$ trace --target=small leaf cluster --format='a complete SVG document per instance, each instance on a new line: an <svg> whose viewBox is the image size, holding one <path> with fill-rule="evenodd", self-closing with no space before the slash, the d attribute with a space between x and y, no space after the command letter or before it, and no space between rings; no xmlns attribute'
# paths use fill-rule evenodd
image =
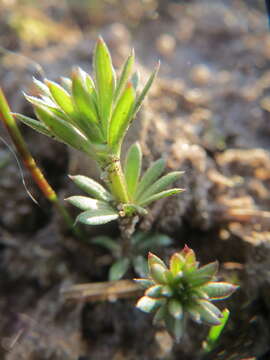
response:
<svg viewBox="0 0 270 360"><path fill-rule="evenodd" d="M149 278L143 279L134 279L147 289L143 297L139 299L136 306L143 311L148 313L154 311L156 312L153 322L163 321L168 330L175 339L179 342L184 332L187 319L189 317L198 323L204 323L210 325L221 325L222 312L211 302L216 300L227 299L238 287L229 283L216 281L215 276L218 270L218 262L216 261L200 267L193 250L185 246L181 252L172 254L169 269L166 265L160 258L149 252L148 258Z"/></svg>
<svg viewBox="0 0 270 360"><path fill-rule="evenodd" d="M80 175L70 177L78 187L92 197L82 196L72 196L65 200L84 211L78 215L76 221L89 225L95 225L104 224L110 221L126 216L130 216L136 213L143 215L147 214L145 207L155 201L168 196L182 192L184 190L179 188L166 189L169 185L177 180L182 174L182 172L177 171L161 176L165 167L165 161L162 159L157 160L149 167L145 173L141 176L142 153L139 143L135 143L130 148L127 154L123 174L128 196L127 202L119 204L110 192L103 186L86 176Z"/></svg>
<svg viewBox="0 0 270 360"><path fill-rule="evenodd" d="M116 260L110 268L109 273L109 280L120 280L131 267L137 276L146 276L148 272L148 267L147 262L144 255L151 250L157 250L163 247L168 246L172 244L171 238L166 235L158 233L150 233L138 231L130 239L130 257L122 256L121 245L120 239L115 240L107 236L98 236L92 239L91 243L102 246L104 248L110 251L112 255Z"/></svg>
<svg viewBox="0 0 270 360"><path fill-rule="evenodd" d="M35 130L45 135L49 136L85 153L96 161L101 171L101 179L105 182L105 187L86 177L79 175L72 178L77 185L92 197L75 196L68 199L68 201L84 211L76 218L78 222L93 225L103 224L121 217L146 214L145 207L157 200L181 192L178 188L168 189L168 186L179 178L182 172L173 172L161 177L164 170L165 164L163 159L158 160L141 176L142 153L139 144L133 144L130 148L125 159L124 171L120 160L122 143L126 133L132 121L139 109L155 78L158 67L152 73L142 90L138 92L138 73L133 73L134 57L133 51L125 62L118 78L114 69L109 51L102 38L98 38L93 57L93 64L94 74L93 78L80 68L75 68L72 73L71 78L62 78L61 84L45 79L44 82L34 79L34 82L40 93L39 97L25 95L27 100L32 103L37 119L33 119L21 114L15 114L18 119Z"/></svg>
<svg viewBox="0 0 270 360"><path fill-rule="evenodd" d="M103 39L99 38L96 45L93 58L94 77L93 78L86 72L78 67L73 70L70 78L62 78L61 84L45 79L44 83L34 78L34 82L40 93L40 97L25 95L27 100L32 103L38 120L33 119L20 114L14 114L24 123L45 135L52 137L86 153L96 159L100 165L106 165L108 155L119 155L122 142L127 130L140 107L158 71L158 66L153 72L142 91L137 94L138 74L133 74L134 54L133 50L127 59L118 78L113 67L110 53Z"/></svg>

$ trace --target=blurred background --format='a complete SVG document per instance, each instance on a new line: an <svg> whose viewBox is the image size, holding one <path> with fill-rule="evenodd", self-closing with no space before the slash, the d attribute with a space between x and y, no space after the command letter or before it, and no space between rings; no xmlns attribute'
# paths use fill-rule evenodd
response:
<svg viewBox="0 0 270 360"><path fill-rule="evenodd" d="M136 54L136 66L144 83L157 62L161 59L161 70L146 102L126 141L139 140L142 145L146 165L160 156L166 156L168 170L186 170L180 186L187 190L177 198L157 204L148 218L139 225L143 229L150 229L168 234L174 238L173 248L161 256L166 256L186 243L197 250L202 263L216 259L220 261L223 278L241 283L241 290L230 301L232 320L217 352L206 359L224 359L239 360L247 356L253 359L269 359L270 343L270 308L269 304L270 238L269 228L270 188L270 33L263 0L42 0L0 0L0 82L14 111L33 117L32 109L25 101L22 92L37 94L32 82L32 76L59 81L60 76L69 76L72 66L78 65L90 73L94 45L98 35L102 34L111 52L114 64L118 70L133 47ZM153 330L147 317L133 309L133 304L126 302L67 307L58 297L59 288L66 284L106 280L111 257L101 250L81 243L63 231L60 220L51 207L42 197L25 172L25 178L28 188L38 201L39 207L34 204L23 187L20 173L13 157L5 145L0 142L0 201L1 205L0 228L0 338L9 340L22 329L28 334L9 350L4 341L0 348L0 356L8 360L131 359L201 359L200 345L207 331L193 324L182 345L174 347L162 329ZM67 179L67 173L80 173L97 177L96 169L78 153L71 152L64 146L35 133L30 129L20 126L32 152L53 186L63 198L77 191ZM117 226L101 230L106 234L117 236ZM88 228L89 238L100 230ZM10 141L4 130L0 127L1 136Z"/></svg>

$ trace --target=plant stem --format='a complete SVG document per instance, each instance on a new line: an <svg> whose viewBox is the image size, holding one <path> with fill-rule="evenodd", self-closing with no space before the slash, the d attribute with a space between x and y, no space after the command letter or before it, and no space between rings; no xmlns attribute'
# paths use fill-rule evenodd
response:
<svg viewBox="0 0 270 360"><path fill-rule="evenodd" d="M119 158L114 157L111 161L106 169L108 177L108 179L110 183L111 190L113 194L117 199L120 202L124 203L128 203L129 199L125 180L121 164Z"/></svg>
<svg viewBox="0 0 270 360"><path fill-rule="evenodd" d="M131 248L131 238L135 230L135 227L140 217L136 216L133 216L129 217L119 218L119 227L121 235L122 246L121 248L122 254L120 254L124 257L126 257L130 258L132 254L131 253L132 249Z"/></svg>
<svg viewBox="0 0 270 360"><path fill-rule="evenodd" d="M11 110L0 86L0 117L4 124L17 150L20 155L25 166L29 171L34 181L38 186L44 195L57 209L62 216L68 228L72 230L78 237L79 233L79 229L73 227L73 220L65 208L60 202L58 196L47 181L42 172L38 167L27 146L23 138L14 118L11 114Z"/></svg>

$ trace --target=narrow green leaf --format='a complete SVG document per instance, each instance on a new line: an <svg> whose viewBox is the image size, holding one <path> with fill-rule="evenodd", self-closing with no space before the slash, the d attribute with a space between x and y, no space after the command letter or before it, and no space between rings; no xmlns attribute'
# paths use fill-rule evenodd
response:
<svg viewBox="0 0 270 360"><path fill-rule="evenodd" d="M222 332L228 321L230 313L228 309L224 309L222 312L221 324L220 325L212 326L209 331L209 333L205 342L203 346L204 346L204 350L207 352L209 352L214 349L219 339Z"/></svg>
<svg viewBox="0 0 270 360"><path fill-rule="evenodd" d="M141 206L146 206L153 202L166 197L180 193L184 190L183 189L175 188L167 190L166 190L159 193L153 195L145 199L138 204Z"/></svg>
<svg viewBox="0 0 270 360"><path fill-rule="evenodd" d="M166 280L165 275L166 269L165 271L164 267L157 263L153 263L155 264L152 264L149 270L151 277L156 283L161 284L166 284Z"/></svg>
<svg viewBox="0 0 270 360"><path fill-rule="evenodd" d="M125 166L124 171L127 186L129 194L132 199L135 194L140 175L141 172L142 154L140 145L137 142L131 146L128 151L126 158Z"/></svg>
<svg viewBox="0 0 270 360"><path fill-rule="evenodd" d="M60 114L60 110L58 106L48 97L46 97L40 98L28 95L25 93L23 93L23 94L27 101L29 101L31 104L39 106L44 106L51 110L52 111L58 110Z"/></svg>
<svg viewBox="0 0 270 360"><path fill-rule="evenodd" d="M144 174L140 182L139 182L136 194L136 199L138 199L148 188L156 179L158 179L164 170L165 166L165 163L163 159L158 159L160 160L155 161L147 170Z"/></svg>
<svg viewBox="0 0 270 360"><path fill-rule="evenodd" d="M61 119L46 108L41 106L35 106L35 112L37 116L50 130L55 136L65 143L81 151L88 153L91 148L91 144L81 132L74 126Z"/></svg>
<svg viewBox="0 0 270 360"><path fill-rule="evenodd" d="M118 150L129 125L130 121L130 113L132 108L134 104L135 96L135 92L130 82L125 89L116 106L113 112L112 118L109 127L108 142L110 146L114 149Z"/></svg>
<svg viewBox="0 0 270 360"><path fill-rule="evenodd" d="M163 321L164 321L165 318L167 313L167 307L168 306L164 305L160 307L157 311L153 319L153 324L156 325L160 322Z"/></svg>
<svg viewBox="0 0 270 360"><path fill-rule="evenodd" d="M167 269L167 267L165 263L157 256L150 252L148 254L148 266L150 270L150 267L154 264L158 264L162 266L166 271Z"/></svg>
<svg viewBox="0 0 270 360"><path fill-rule="evenodd" d="M181 253L184 255L185 259L184 271L189 272L195 271L198 267L199 263L196 260L196 256L193 250L189 248L188 247L186 244L185 246Z"/></svg>
<svg viewBox="0 0 270 360"><path fill-rule="evenodd" d="M145 295L150 297L155 298L160 297L162 293L162 287L163 289L162 285L155 285L151 287L145 292Z"/></svg>
<svg viewBox="0 0 270 360"><path fill-rule="evenodd" d="M152 280L148 279L135 279L137 278L133 279L135 282L139 284L142 288L146 289L155 284L154 283Z"/></svg>
<svg viewBox="0 0 270 360"><path fill-rule="evenodd" d="M107 134L109 121L110 121L112 106L114 92L115 86L115 74L114 69L112 63L110 54L106 45L102 38L100 37L97 42L94 54L94 64L95 78L98 92L97 96L99 112L103 129L106 137Z"/></svg>
<svg viewBox="0 0 270 360"><path fill-rule="evenodd" d="M116 89L114 95L114 101L118 102L117 101L122 91L125 87L129 79L134 63L135 56L134 55L134 49L131 54L129 56L124 64L121 74L117 82Z"/></svg>
<svg viewBox="0 0 270 360"><path fill-rule="evenodd" d="M216 261L211 263L210 263L198 269L191 273L186 275L189 282L190 281L193 287L198 286L205 284L213 279L218 270L218 262Z"/></svg>
<svg viewBox="0 0 270 360"><path fill-rule="evenodd" d="M65 114L55 102L50 98L46 96L44 96L41 98L30 96L24 93L25 98L33 105L36 106L41 106L49 110L54 114L60 118L68 122L72 122L69 116Z"/></svg>
<svg viewBox="0 0 270 360"><path fill-rule="evenodd" d="M187 311L193 321L195 321L195 322L200 324L202 322L201 320L201 316L197 309L196 310L196 306L195 304L191 304L190 306L190 303L187 307Z"/></svg>
<svg viewBox="0 0 270 360"><path fill-rule="evenodd" d="M101 185L92 179L82 175L70 176L71 180L82 190L89 194L97 199L109 202L110 201L112 200L112 197L110 193Z"/></svg>
<svg viewBox="0 0 270 360"><path fill-rule="evenodd" d="M183 256L179 253L175 253L171 256L170 261L170 270L175 277L183 268L185 260Z"/></svg>
<svg viewBox="0 0 270 360"><path fill-rule="evenodd" d="M107 209L103 208L98 209L94 210L88 210L82 213L76 218L76 222L80 222L85 224L88 225L99 225L107 223L116 219L119 217L118 213L113 209L108 207Z"/></svg>
<svg viewBox="0 0 270 360"><path fill-rule="evenodd" d="M52 135L49 129L40 121L35 120L29 117L22 115L23 114L12 113L16 118L22 122L38 132L49 137L54 138L54 135Z"/></svg>
<svg viewBox="0 0 270 360"><path fill-rule="evenodd" d="M72 76L72 91L74 106L76 110L76 114L74 115L76 119L76 123L92 142L103 143L105 139L102 133L102 129L100 127L98 116L95 103L93 99L93 94L94 90L92 87L92 94L87 90L84 84L83 74L82 74L80 69L78 69L73 71Z"/></svg>
<svg viewBox="0 0 270 360"><path fill-rule="evenodd" d="M53 98L58 105L67 115L74 116L74 108L72 102L71 97L65 89L58 84L52 81L46 80L46 84L48 87L50 91Z"/></svg>
<svg viewBox="0 0 270 360"><path fill-rule="evenodd" d="M109 205L105 202L99 200L93 199L89 197L83 196L73 196L66 199L65 200L69 202L71 204L77 207L82 210L95 210L103 207L107 208L108 206Z"/></svg>
<svg viewBox="0 0 270 360"><path fill-rule="evenodd" d="M154 299L146 296L142 296L138 301L136 305L137 308L144 312L149 313L155 310L165 302L159 299Z"/></svg>
<svg viewBox="0 0 270 360"><path fill-rule="evenodd" d="M86 89L86 84L85 86L82 70L79 68L73 70L72 75L72 92L75 105L80 113L89 121L98 124L98 116L95 103L93 99L93 94L95 91L93 87L90 89Z"/></svg>
<svg viewBox="0 0 270 360"><path fill-rule="evenodd" d="M133 258L133 265L135 272L138 276L140 276L144 277L148 275L148 266L147 262L143 256L139 255Z"/></svg>
<svg viewBox="0 0 270 360"><path fill-rule="evenodd" d="M179 179L183 172L177 171L173 172L171 172L163 176L159 179L153 184L143 193L136 199L143 202L143 200L148 198L153 195L161 192L165 190L168 186L174 182Z"/></svg>
<svg viewBox="0 0 270 360"><path fill-rule="evenodd" d="M168 246L172 244L172 239L166 235L157 233L158 234L148 234L148 236L145 236L144 241L139 243L138 246L138 250L141 252L143 252L151 250L153 251L156 247L157 248Z"/></svg>
<svg viewBox="0 0 270 360"><path fill-rule="evenodd" d="M202 321L210 325L220 325L221 321L220 323L219 317L213 309L210 309L209 304L207 300L200 300L200 302L195 306L195 310L199 312Z"/></svg>
<svg viewBox="0 0 270 360"><path fill-rule="evenodd" d="M72 80L70 78L66 77L62 77L60 78L61 82L61 83L64 89L70 94L71 94L72 90Z"/></svg>
<svg viewBox="0 0 270 360"><path fill-rule="evenodd" d="M49 88L41 81L40 81L34 77L33 76L33 81L37 88L38 89L40 90L42 94L47 96L50 97L51 95Z"/></svg>
<svg viewBox="0 0 270 360"><path fill-rule="evenodd" d="M181 339L183 335L185 328L184 324L185 326L184 318L181 319L177 319L172 316L168 313L167 314L165 317L165 324L167 328L171 335L175 338L176 342L179 342Z"/></svg>
<svg viewBox="0 0 270 360"><path fill-rule="evenodd" d="M209 282L209 283L202 287L201 289L208 294L209 297L214 300L218 300L225 299L232 295L233 292L237 290L238 286L225 282Z"/></svg>
<svg viewBox="0 0 270 360"><path fill-rule="evenodd" d="M134 235L132 236L131 240L132 246L137 247L138 245L139 244L145 240L143 239L147 239L146 238L148 234L149 233L146 233L142 231L136 231Z"/></svg>
<svg viewBox="0 0 270 360"><path fill-rule="evenodd" d="M108 236L104 236L100 235L101 236L97 236L91 239L91 243L97 245L101 246L106 249L115 254L119 254L121 250L121 247L119 243L112 239Z"/></svg>
<svg viewBox="0 0 270 360"><path fill-rule="evenodd" d="M140 109L140 108L145 97L150 89L155 78L158 72L160 65L160 63L158 63L158 64L153 72L149 78L146 84L141 93L137 99L133 110L133 117L135 116Z"/></svg>
<svg viewBox="0 0 270 360"><path fill-rule="evenodd" d="M128 258L123 258L119 260L112 265L109 271L109 280L111 281L115 281L120 279L124 276L127 271L129 267L130 261Z"/></svg>
<svg viewBox="0 0 270 360"><path fill-rule="evenodd" d="M176 319L181 319L183 316L183 308L181 304L178 300L174 299L170 299L168 303L168 310L171 316L172 316Z"/></svg>

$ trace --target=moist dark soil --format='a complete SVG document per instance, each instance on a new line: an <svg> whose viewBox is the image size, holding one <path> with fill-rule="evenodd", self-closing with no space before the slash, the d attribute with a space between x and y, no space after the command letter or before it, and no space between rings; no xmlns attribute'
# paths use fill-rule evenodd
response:
<svg viewBox="0 0 270 360"><path fill-rule="evenodd" d="M240 288L228 301L220 303L220 308L228 307L231 312L230 319L215 349L206 355L201 348L208 331L207 327L190 323L182 341L176 345L163 327L152 327L151 316L142 313L134 307L136 297L108 301L69 303L61 296L60 289L76 284L107 281L109 267L113 260L111 254L90 242L94 235L103 234L116 238L120 235L116 224L94 228L85 228L85 241L80 240L67 231L59 214L41 195L24 169L23 176L13 155L4 143L0 142L0 196L1 206L0 229L0 358L7 360L87 360L220 359L232 360L249 359L270 359L270 211L270 70L270 36L263 1L220 0L168 1L141 0L77 2L70 0L42 4L20 1L3 1L0 5L0 79L13 111L32 116L32 111L21 92L35 93L30 78L43 76L55 80L68 75L73 65L79 65L89 72L94 44L98 33L103 35L112 53L114 63L118 68L134 46L142 81L146 80L159 58L162 64L160 73L147 101L127 136L127 144L137 140L142 144L145 167L163 155L167 160L167 170L184 170L185 174L176 185L186 188L185 192L174 198L157 202L146 217L139 222L138 229L164 233L172 237L174 243L159 254L166 259L186 244L194 249L202 264L217 259L220 263L220 278L239 284ZM89 175L98 179L96 166L79 154L22 126L21 130L36 160L61 198L79 193L67 177L68 173ZM11 143L5 129L1 128L1 138ZM38 205L29 197L29 191L36 200ZM76 211L70 209L75 218Z"/></svg>

